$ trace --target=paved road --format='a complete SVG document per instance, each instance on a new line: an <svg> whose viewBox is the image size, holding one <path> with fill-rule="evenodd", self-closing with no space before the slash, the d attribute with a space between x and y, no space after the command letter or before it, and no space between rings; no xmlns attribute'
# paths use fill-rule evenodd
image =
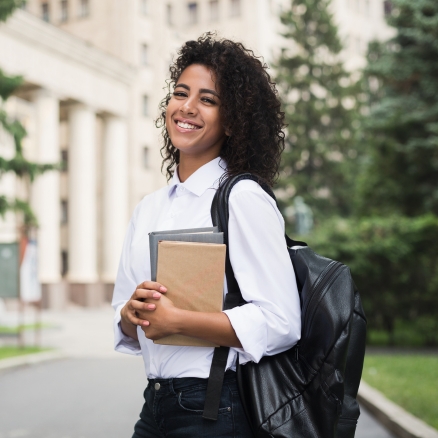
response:
<svg viewBox="0 0 438 438"><path fill-rule="evenodd" d="M87 309L71 306L63 311L43 311L43 322L53 327L42 332L42 345L57 349L68 355L68 359L0 373L0 438L131 438L133 425L136 421L143 402L142 394L146 381L141 358L123 355L113 351L112 321L113 310L108 305L98 309ZM360 418L356 438L393 438L372 419L367 413L363 412ZM35 316L28 312L29 322L33 322ZM33 343L33 335L29 333L28 344Z"/></svg>
<svg viewBox="0 0 438 438"><path fill-rule="evenodd" d="M90 358L80 357L42 364L6 372L0 373L0 438L129 438L132 434L132 429L142 405L142 392L146 382L141 358L119 355L119 357L110 357ZM378 425L368 414L364 411L359 422L356 438L393 438Z"/></svg>

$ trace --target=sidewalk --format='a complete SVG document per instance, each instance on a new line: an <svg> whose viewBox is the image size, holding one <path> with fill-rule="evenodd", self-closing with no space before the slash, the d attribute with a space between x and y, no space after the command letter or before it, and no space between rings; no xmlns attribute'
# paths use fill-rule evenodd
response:
<svg viewBox="0 0 438 438"><path fill-rule="evenodd" d="M91 309L75 306L71 306L65 311L60 312L50 311L43 311L42 321L53 325L57 328L43 330L42 335L42 340L43 346L55 348L72 357L118 357L123 355L114 351L113 320L114 312L109 304L96 309Z"/></svg>
<svg viewBox="0 0 438 438"><path fill-rule="evenodd" d="M73 305L62 311L43 310L41 316L42 327L41 332L41 346L54 349L66 356L73 357L115 357L126 356L115 352L113 348L113 328L112 328L114 312L108 303L102 307L89 309ZM25 333L25 340L27 345L34 345L35 339L35 332L28 329ZM35 310L29 306L26 310L26 323L35 323ZM15 338L0 340L4 344L16 343ZM15 318L12 313L11 319Z"/></svg>
<svg viewBox="0 0 438 438"><path fill-rule="evenodd" d="M42 361L66 357L75 358L104 358L135 359L134 356L116 353L113 347L113 308L108 304L101 307L92 309L71 305L64 311L43 310L41 317L41 322L50 327L41 329L41 346L54 349L54 352L42 353L9 359L0 361L6 365L6 361L10 362L11 366L28 365ZM390 402L379 393L365 384L361 384L358 399L368 409L390 430L400 437L407 438L438 438L437 432L396 405ZM26 331L26 339L27 345L34 345L34 331ZM34 322L33 309L29 308L26 313L26 322ZM8 343L15 340L9 338Z"/></svg>

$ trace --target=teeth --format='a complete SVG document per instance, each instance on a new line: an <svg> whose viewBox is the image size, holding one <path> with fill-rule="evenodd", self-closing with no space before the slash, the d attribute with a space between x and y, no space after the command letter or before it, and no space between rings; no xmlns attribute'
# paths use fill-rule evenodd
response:
<svg viewBox="0 0 438 438"><path fill-rule="evenodd" d="M182 128L187 129L198 129L198 127L197 126L182 122L178 121L177 124L179 126Z"/></svg>

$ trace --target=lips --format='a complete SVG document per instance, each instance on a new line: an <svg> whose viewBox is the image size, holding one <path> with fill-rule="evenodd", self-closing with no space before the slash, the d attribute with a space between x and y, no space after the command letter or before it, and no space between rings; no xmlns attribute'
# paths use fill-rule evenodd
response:
<svg viewBox="0 0 438 438"><path fill-rule="evenodd" d="M179 119L174 119L174 122L178 131L183 132L191 132L196 131L202 128L199 124L195 123L191 120L187 119L181 119L177 118Z"/></svg>

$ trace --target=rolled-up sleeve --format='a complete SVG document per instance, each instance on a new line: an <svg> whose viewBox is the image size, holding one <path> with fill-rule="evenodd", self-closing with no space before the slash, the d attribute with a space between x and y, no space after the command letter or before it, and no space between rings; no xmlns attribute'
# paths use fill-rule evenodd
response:
<svg viewBox="0 0 438 438"><path fill-rule="evenodd" d="M128 228L124 242L117 275L115 283L112 305L115 310L114 325L114 346L116 351L123 353L135 355L141 355L141 350L140 345L138 341L124 334L121 328L121 310L129 299L136 288L136 284L130 268L130 248L134 230L134 225L131 219Z"/></svg>
<svg viewBox="0 0 438 438"><path fill-rule="evenodd" d="M299 340L301 331L300 301L293 268L284 238L284 221L273 200L254 181L241 181L232 190L229 201L229 250L232 267L243 297L247 304L225 311L242 345L242 349L236 349L240 354L240 363L251 361L258 362L263 356L277 354L290 348Z"/></svg>

